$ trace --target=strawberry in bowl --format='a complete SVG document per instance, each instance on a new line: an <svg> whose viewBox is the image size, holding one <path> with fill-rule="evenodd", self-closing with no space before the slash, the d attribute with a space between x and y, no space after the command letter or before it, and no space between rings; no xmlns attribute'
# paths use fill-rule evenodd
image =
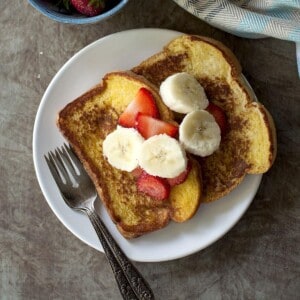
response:
<svg viewBox="0 0 300 300"><path fill-rule="evenodd" d="M63 0L58 2L56 1L51 1L55 4L62 7L68 11L72 9L73 8L78 12L86 16L94 16L98 15L104 10L106 2L105 0Z"/></svg>
<svg viewBox="0 0 300 300"><path fill-rule="evenodd" d="M45 16L53 20L61 23L76 24L91 24L99 22L104 20L112 16L120 11L128 2L128 0L47 0L49 1L41 0L27 0L34 8Z"/></svg>

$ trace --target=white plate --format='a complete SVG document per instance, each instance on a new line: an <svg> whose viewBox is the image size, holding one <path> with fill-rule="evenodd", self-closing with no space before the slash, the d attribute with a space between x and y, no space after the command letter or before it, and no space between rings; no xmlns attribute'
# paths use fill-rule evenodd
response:
<svg viewBox="0 0 300 300"><path fill-rule="evenodd" d="M160 51L165 44L181 33L167 30L155 29L137 29L117 33L103 38L91 44L80 51L67 62L54 77L42 98L35 121L33 135L33 159L38 180L43 193L48 203L61 222L76 236L89 245L103 252L102 247L87 217L68 208L63 201L53 180L44 159L44 154L58 146L61 146L64 141L55 124L57 113L68 103L99 82L105 74L112 71L129 69L156 52ZM104 208L99 209L104 221L119 244L129 258L136 261L151 262L166 261L186 256L205 248L220 238L234 226L247 209L255 195L261 180L261 175L246 176L240 186L223 199L213 203L201 205L196 215L190 220L182 224L170 223L166 228L133 240L126 240L119 233L107 215Z"/></svg>

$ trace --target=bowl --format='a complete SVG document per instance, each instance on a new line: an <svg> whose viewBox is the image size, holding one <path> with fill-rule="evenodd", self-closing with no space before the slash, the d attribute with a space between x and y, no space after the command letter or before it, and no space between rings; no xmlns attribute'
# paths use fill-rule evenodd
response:
<svg viewBox="0 0 300 300"><path fill-rule="evenodd" d="M28 0L29 3L38 11L47 17L55 21L63 23L74 24L91 24L99 22L104 20L112 16L117 13L127 4L129 0L109 0L106 5L106 7L103 12L96 16L91 17L85 16L79 13L73 11L69 11L59 8L55 4L54 6L55 1L43 0Z"/></svg>

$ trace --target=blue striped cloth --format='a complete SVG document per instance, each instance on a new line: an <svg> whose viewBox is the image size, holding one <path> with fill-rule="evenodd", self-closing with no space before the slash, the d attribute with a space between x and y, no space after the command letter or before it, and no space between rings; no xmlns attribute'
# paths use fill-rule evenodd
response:
<svg viewBox="0 0 300 300"><path fill-rule="evenodd" d="M297 46L297 58L299 74L300 74L300 0L172 0L183 8L194 15L213 26L236 35L248 38L253 38L272 37L296 42Z"/></svg>

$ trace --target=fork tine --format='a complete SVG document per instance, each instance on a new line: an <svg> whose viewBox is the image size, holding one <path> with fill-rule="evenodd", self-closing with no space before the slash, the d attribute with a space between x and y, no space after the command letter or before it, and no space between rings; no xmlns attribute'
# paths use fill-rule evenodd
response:
<svg viewBox="0 0 300 300"><path fill-rule="evenodd" d="M55 181L59 188L60 188L63 182L61 181L63 180L61 176L61 175L57 169L56 165L54 161L53 156L54 155L51 151L49 152L48 153L48 158L47 155L44 155L44 157L46 161L50 171Z"/></svg>
<svg viewBox="0 0 300 300"><path fill-rule="evenodd" d="M64 147L69 155L70 158L78 170L81 176L81 174L86 174L86 173L85 169L84 169L82 164L75 153L74 152L70 145L68 145L64 143Z"/></svg>
<svg viewBox="0 0 300 300"><path fill-rule="evenodd" d="M63 179L59 171L58 171L56 162L55 158L55 154L51 151L48 152L48 158L45 154L44 157L45 159L49 168L50 172L52 175L58 187L60 193L62 197L66 203L69 207L74 208L74 206L72 202L71 203L67 197L66 198L63 192L65 184L64 185Z"/></svg>
<svg viewBox="0 0 300 300"><path fill-rule="evenodd" d="M52 157L58 170L62 176L63 176L66 181L67 184L71 184L71 179L67 171L62 158L61 157L59 152L58 149L55 149L54 154L52 154Z"/></svg>
<svg viewBox="0 0 300 300"><path fill-rule="evenodd" d="M60 157L65 165L66 169L70 172L74 179L78 176L78 175L74 166L74 165L71 160L68 154L66 148L62 146L58 151L60 155Z"/></svg>

